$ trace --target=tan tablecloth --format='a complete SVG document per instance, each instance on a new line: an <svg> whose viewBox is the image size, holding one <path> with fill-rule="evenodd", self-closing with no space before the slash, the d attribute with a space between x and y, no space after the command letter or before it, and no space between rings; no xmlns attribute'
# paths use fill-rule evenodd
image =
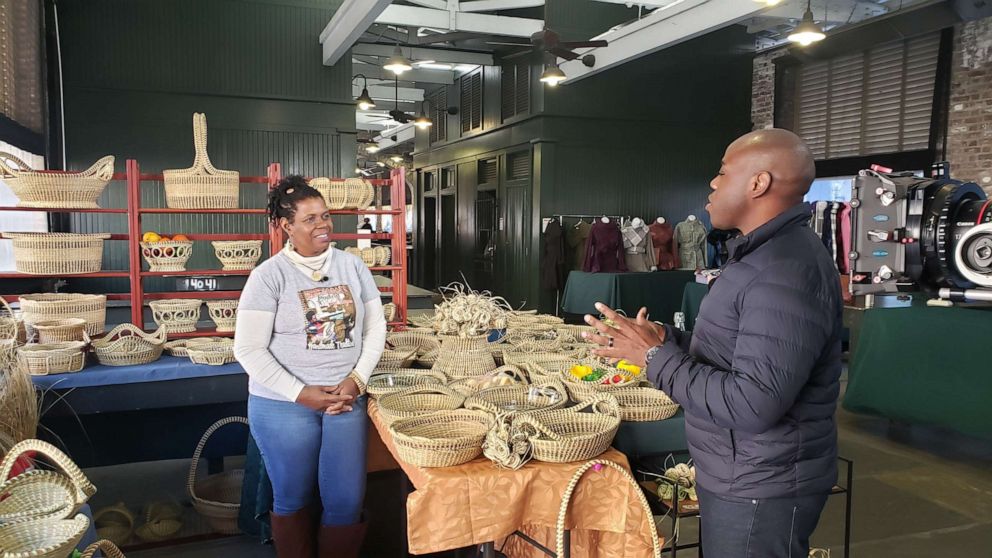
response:
<svg viewBox="0 0 992 558"><path fill-rule="evenodd" d="M387 427L382 421L375 403L371 402L367 409L383 441L409 478L416 490L408 497L407 505L409 550L413 555L438 552L495 541L497 550L514 531L520 530L554 551L555 527L562 496L573 475L582 463L556 464L532 461L517 471L501 469L485 458L450 468L419 468L400 460ZM573 558L649 558L652 552L649 528L654 528L653 518L646 518L635 492L639 489L621 477L618 471L605 467L599 471L587 471L573 494L566 526L571 532ZM514 558L545 558L544 554L518 537L513 537L506 541L504 552ZM611 448L599 458L613 461L629 469L625 455Z"/></svg>

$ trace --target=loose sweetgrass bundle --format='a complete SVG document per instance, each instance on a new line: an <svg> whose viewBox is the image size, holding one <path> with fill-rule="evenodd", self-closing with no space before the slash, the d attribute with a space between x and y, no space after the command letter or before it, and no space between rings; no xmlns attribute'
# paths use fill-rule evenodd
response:
<svg viewBox="0 0 992 558"><path fill-rule="evenodd" d="M441 304L436 305L432 327L437 334L469 337L487 334L491 329L505 329L512 308L506 300L487 291L474 291L467 284L453 283L440 289L444 300Z"/></svg>

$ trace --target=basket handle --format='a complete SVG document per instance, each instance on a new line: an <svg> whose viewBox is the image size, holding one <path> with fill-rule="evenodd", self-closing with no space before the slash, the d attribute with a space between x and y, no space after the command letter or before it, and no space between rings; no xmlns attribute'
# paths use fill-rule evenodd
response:
<svg viewBox="0 0 992 558"><path fill-rule="evenodd" d="M202 171L208 174L220 174L220 171L214 167L209 157L207 149L207 122L205 113L194 113L193 117L194 135L195 157L192 169Z"/></svg>
<svg viewBox="0 0 992 558"><path fill-rule="evenodd" d="M203 450L208 440L218 429L229 424L238 423L249 425L248 418L239 416L232 416L220 420L216 422L207 429L201 438L193 454L192 459L191 466L189 471L187 488L192 499L196 500L195 485L196 475L199 461Z"/></svg>
<svg viewBox="0 0 992 558"><path fill-rule="evenodd" d="M104 539L93 543L87 547L82 553L81 558L93 558L97 551L102 551L104 558L125 558L125 556L119 548L111 541Z"/></svg>
<svg viewBox="0 0 992 558"><path fill-rule="evenodd" d="M33 451L44 456L70 478L75 486L77 504L81 504L87 501L96 491L95 487L72 460L63 452L51 444L37 439L26 439L13 446L0 464L0 479L5 481L10 474L17 459L25 452Z"/></svg>
<svg viewBox="0 0 992 558"><path fill-rule="evenodd" d="M564 556L565 546L564 540L565 520L572 495L579 481L588 470L597 466L602 467L609 467L615 470L634 487L634 491L640 501L651 536L654 558L661 558L661 545L650 507L643 492L636 481L626 469L613 461L598 459L586 462L575 472L562 497L556 524L556 556Z"/></svg>
<svg viewBox="0 0 992 558"><path fill-rule="evenodd" d="M105 156L100 159L83 172L79 173L79 177L93 177L102 180L109 180L112 178L114 171L114 164L115 160L114 156Z"/></svg>
<svg viewBox="0 0 992 558"><path fill-rule="evenodd" d="M17 177L19 173L27 172L31 172L33 169L20 159L10 153L0 152L0 173L6 177Z"/></svg>
<svg viewBox="0 0 992 558"><path fill-rule="evenodd" d="M591 397L582 401L577 405L569 409L575 412L578 412L584 409L591 409L594 413L605 414L616 417L620 417L620 411L619 404L616 398L606 393L599 393Z"/></svg>

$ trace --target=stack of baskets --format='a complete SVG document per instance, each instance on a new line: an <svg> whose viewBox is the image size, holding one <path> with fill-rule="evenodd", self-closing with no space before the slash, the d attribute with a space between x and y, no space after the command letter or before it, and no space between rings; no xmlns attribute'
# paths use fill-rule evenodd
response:
<svg viewBox="0 0 992 558"><path fill-rule="evenodd" d="M97 200L113 176L115 160L113 156L106 156L100 159L85 171L65 173L40 172L32 169L25 163L9 153L0 152L0 178L11 190L18 199L17 207L91 209L98 208Z"/></svg>
<svg viewBox="0 0 992 558"><path fill-rule="evenodd" d="M97 358L101 364L112 366L122 366L143 364L157 360L161 355L167 339L167 333L165 327L160 327L154 334L149 334L132 324L126 323L115 327L104 337L93 341L92 345Z"/></svg>
<svg viewBox="0 0 992 558"><path fill-rule="evenodd" d="M234 209L238 207L240 177L238 171L218 170L212 165L207 150L207 130L206 115L199 113L193 113L193 129L195 152L195 157L192 167L184 169L172 169L163 171L166 200L168 208L187 209Z"/></svg>
<svg viewBox="0 0 992 558"><path fill-rule="evenodd" d="M154 321L169 334L180 333L194 332L200 316L200 308L203 303L201 299L165 299L149 302Z"/></svg>
<svg viewBox="0 0 992 558"><path fill-rule="evenodd" d="M215 323L217 332L234 332L237 318L238 300L233 299L231 300L225 300L207 301L208 312L211 320Z"/></svg>
<svg viewBox="0 0 992 558"><path fill-rule="evenodd" d="M262 240L248 240L246 241L212 241L216 257L222 264L222 270L249 270L254 268L261 257Z"/></svg>
<svg viewBox="0 0 992 558"><path fill-rule="evenodd" d="M87 294L52 294L26 294L20 296L22 318L28 327L29 334L33 335L33 324L38 322L71 318L80 318L86 321L85 331L89 336L93 337L103 333L105 329L106 317L106 295Z"/></svg>
<svg viewBox="0 0 992 558"><path fill-rule="evenodd" d="M149 271L157 272L176 271L185 271L187 262L192 255L193 241L182 241L168 240L170 241L144 242L140 243L142 255L149 266Z"/></svg>
<svg viewBox="0 0 992 558"><path fill-rule="evenodd" d="M454 336L438 336L441 344L433 369L440 372L453 379L483 375L492 371L497 368L487 336L462 337Z"/></svg>
<svg viewBox="0 0 992 558"><path fill-rule="evenodd" d="M327 178L321 177L312 179L309 184L320 192L324 198L328 208L332 210L353 209L361 209L369 207L375 198L374 188L370 182L360 178L349 178L342 181L332 181Z"/></svg>
<svg viewBox="0 0 992 558"><path fill-rule="evenodd" d="M104 240L111 238L110 234L42 233L18 233L9 232L2 233L2 237L13 241L13 248L16 270L20 273L38 275L65 275L95 273L100 271L102 267Z"/></svg>
<svg viewBox="0 0 992 558"><path fill-rule="evenodd" d="M235 360L233 345L233 340L225 338L218 338L190 344L187 344L186 349L188 356L193 363L200 364L217 366L234 362Z"/></svg>
<svg viewBox="0 0 992 558"><path fill-rule="evenodd" d="M363 263L368 267L385 266L389 264L391 257L391 249L386 246L374 246L376 247L365 248L349 247L345 248L345 252L356 256L362 259Z"/></svg>

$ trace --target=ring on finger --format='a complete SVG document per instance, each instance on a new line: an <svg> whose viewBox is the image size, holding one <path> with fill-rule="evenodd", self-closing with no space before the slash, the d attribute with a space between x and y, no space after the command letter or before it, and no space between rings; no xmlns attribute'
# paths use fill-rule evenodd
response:
<svg viewBox="0 0 992 558"><path fill-rule="evenodd" d="M610 348L613 348L614 346L614 339L611 335L607 337L608 341L608 345L606 345Z"/></svg>

